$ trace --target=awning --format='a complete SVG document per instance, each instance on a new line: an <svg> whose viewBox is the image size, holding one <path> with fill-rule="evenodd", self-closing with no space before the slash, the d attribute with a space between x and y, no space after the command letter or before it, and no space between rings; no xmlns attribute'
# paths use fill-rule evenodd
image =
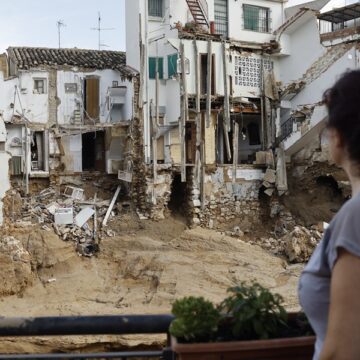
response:
<svg viewBox="0 0 360 360"><path fill-rule="evenodd" d="M358 18L360 18L360 2L358 2L341 8L337 8L333 10L323 13L318 16L318 19L334 23L341 23Z"/></svg>

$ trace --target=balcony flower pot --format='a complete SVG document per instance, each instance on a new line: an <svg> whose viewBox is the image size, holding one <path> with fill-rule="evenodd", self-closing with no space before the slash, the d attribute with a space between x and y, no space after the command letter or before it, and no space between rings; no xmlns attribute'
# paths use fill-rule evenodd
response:
<svg viewBox="0 0 360 360"><path fill-rule="evenodd" d="M176 318L172 323L169 330L172 337L172 349L178 356L178 360L242 360L311 360L313 356L315 340L310 326L303 314L293 313L287 314L281 303L283 301L280 295L271 293L260 285L256 283L250 286L243 283L238 286L228 290L232 294L216 307L209 301L202 298L189 297L178 300L173 304L173 313Z"/></svg>
<svg viewBox="0 0 360 360"><path fill-rule="evenodd" d="M233 341L205 343L179 343L176 338L172 337L172 349L178 356L178 360L256 360L311 360L313 356L314 350L315 336L302 336L304 337L281 338L277 339L259 340Z"/></svg>

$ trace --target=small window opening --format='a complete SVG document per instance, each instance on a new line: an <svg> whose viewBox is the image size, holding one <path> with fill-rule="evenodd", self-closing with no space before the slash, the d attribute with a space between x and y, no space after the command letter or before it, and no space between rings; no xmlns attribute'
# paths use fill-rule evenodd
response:
<svg viewBox="0 0 360 360"><path fill-rule="evenodd" d="M46 92L46 79L44 78L37 78L35 79L34 80L34 89L33 93L36 94L45 94Z"/></svg>
<svg viewBox="0 0 360 360"><path fill-rule="evenodd" d="M45 149L44 132L36 131L31 134L31 168L32 171L45 171Z"/></svg>

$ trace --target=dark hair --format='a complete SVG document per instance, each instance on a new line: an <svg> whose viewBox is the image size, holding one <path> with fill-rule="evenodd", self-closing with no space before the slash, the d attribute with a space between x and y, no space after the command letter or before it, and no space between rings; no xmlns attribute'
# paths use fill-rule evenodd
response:
<svg viewBox="0 0 360 360"><path fill-rule="evenodd" d="M338 130L343 139L344 143L349 155L350 159L360 164L360 70L347 71L334 85L334 86L325 92L323 99L328 109L328 127Z"/></svg>

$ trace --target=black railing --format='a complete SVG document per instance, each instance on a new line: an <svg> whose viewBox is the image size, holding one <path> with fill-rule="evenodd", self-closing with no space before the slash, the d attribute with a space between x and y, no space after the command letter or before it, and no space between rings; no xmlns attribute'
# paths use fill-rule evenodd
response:
<svg viewBox="0 0 360 360"><path fill-rule="evenodd" d="M281 125L281 130L280 141L283 141L293 133L293 130L295 119L291 117L282 124Z"/></svg>
<svg viewBox="0 0 360 360"><path fill-rule="evenodd" d="M137 315L127 316L110 316L58 317L24 318L0 318L0 337L37 336L101 335L120 335L143 334L167 334L170 323L173 319L173 315ZM167 347L156 351L135 351L99 353L77 354L0 354L0 359L13 360L28 359L26 360L49 359L119 359L124 360L132 358L149 358L169 360L175 359L174 353Z"/></svg>

